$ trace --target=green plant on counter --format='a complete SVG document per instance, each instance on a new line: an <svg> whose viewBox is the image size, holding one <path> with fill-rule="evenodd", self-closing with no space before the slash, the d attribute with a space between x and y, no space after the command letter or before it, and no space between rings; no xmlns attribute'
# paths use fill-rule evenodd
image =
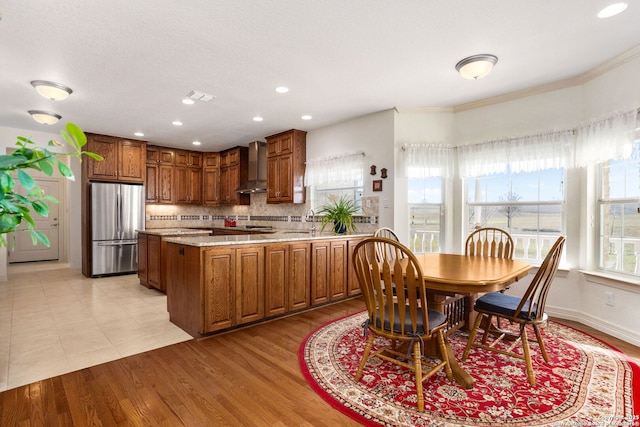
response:
<svg viewBox="0 0 640 427"><path fill-rule="evenodd" d="M358 208L354 201L343 195L338 201L334 200L329 204L322 207L318 214L322 216L322 232L329 223L334 223L333 231L337 234L341 234L347 231L353 232L357 230L353 221L353 214L357 212Z"/></svg>
<svg viewBox="0 0 640 427"><path fill-rule="evenodd" d="M0 247L9 246L4 234L15 231L24 222L26 228L19 230L30 232L33 244L40 242L46 246L50 246L49 240L45 234L35 229L35 223L33 219L32 212L44 217L49 215L49 206L46 202L55 203L59 202L53 197L46 195L26 170L30 169L42 172L48 176L52 176L56 170L64 177L70 180L75 180L72 170L64 163L59 160L67 156L77 157L82 162L82 154L99 161L103 159L100 155L82 150L87 142L86 134L76 124L68 123L60 133L66 144L70 147L70 151L64 153L52 152L47 148L38 145L28 138L18 136L15 144L18 148L10 154L0 155ZM61 143L51 139L46 147L63 147ZM20 193L16 192L15 176L25 191Z"/></svg>

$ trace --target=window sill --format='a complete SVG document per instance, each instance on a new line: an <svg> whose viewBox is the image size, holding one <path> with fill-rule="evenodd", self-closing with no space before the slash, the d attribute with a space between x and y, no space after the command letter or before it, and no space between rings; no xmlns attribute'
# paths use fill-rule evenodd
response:
<svg viewBox="0 0 640 427"><path fill-rule="evenodd" d="M599 271L578 270L585 276L586 281L597 284L604 285L636 293L640 293L640 278Z"/></svg>

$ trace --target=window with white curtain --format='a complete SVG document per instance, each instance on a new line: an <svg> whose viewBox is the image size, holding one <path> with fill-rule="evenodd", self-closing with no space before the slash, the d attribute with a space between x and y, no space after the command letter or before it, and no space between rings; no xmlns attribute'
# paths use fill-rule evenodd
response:
<svg viewBox="0 0 640 427"><path fill-rule="evenodd" d="M483 227L494 227L503 229L511 234L515 245L514 258L535 262L541 262L557 238L565 233L565 168L574 158L575 137L573 130L568 130L508 139L469 146L458 147L460 175L466 179L466 236L475 229Z"/></svg>
<svg viewBox="0 0 640 427"><path fill-rule="evenodd" d="M306 162L305 177L305 186L311 187L311 207L317 211L327 204L336 201L345 196L354 202L361 212L362 205L363 187L364 153L359 152L355 153L348 153L327 157L309 160Z"/></svg>
<svg viewBox="0 0 640 427"><path fill-rule="evenodd" d="M444 223L443 219L444 204L444 180L453 177L455 149L447 145L429 144L413 144L403 146L400 157L407 181L409 212L409 248L416 253L440 253Z"/></svg>

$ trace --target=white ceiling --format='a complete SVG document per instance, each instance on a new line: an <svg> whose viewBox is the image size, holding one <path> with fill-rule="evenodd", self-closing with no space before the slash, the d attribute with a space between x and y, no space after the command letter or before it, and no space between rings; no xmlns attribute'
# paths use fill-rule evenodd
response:
<svg viewBox="0 0 640 427"><path fill-rule="evenodd" d="M146 133L142 139L163 145L213 151L249 142L293 127L309 131L362 115L393 108L450 107L578 76L640 44L640 5L632 1L625 13L602 21L595 13L614 0L346 0L201 0L181 1L159 0L29 0L0 3L0 126L57 132L68 120L78 124L86 131L134 138L136 130ZM483 52L499 56L498 64L488 76L477 81L465 80L453 68L461 58ZM67 100L54 102L39 96L29 83L35 79L50 80L70 86L74 92ZM33 109L51 110L63 116L60 124L49 127L35 123L26 111ZM185 106L179 101L192 89L217 96L212 102ZM282 84L291 90L282 96L273 90ZM299 119L304 113L314 116L309 122ZM265 118L261 123L251 120L256 114ZM185 124L178 128L170 123L179 119ZM193 139L203 142L199 148L191 146Z"/></svg>

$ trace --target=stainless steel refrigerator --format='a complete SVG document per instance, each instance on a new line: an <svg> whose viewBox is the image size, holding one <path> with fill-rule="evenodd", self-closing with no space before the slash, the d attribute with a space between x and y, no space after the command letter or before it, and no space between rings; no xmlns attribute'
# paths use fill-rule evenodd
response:
<svg viewBox="0 0 640 427"><path fill-rule="evenodd" d="M92 243L92 277L104 275L130 273L137 271L137 236L136 229L144 229L144 193L142 185L109 183L91 183Z"/></svg>

